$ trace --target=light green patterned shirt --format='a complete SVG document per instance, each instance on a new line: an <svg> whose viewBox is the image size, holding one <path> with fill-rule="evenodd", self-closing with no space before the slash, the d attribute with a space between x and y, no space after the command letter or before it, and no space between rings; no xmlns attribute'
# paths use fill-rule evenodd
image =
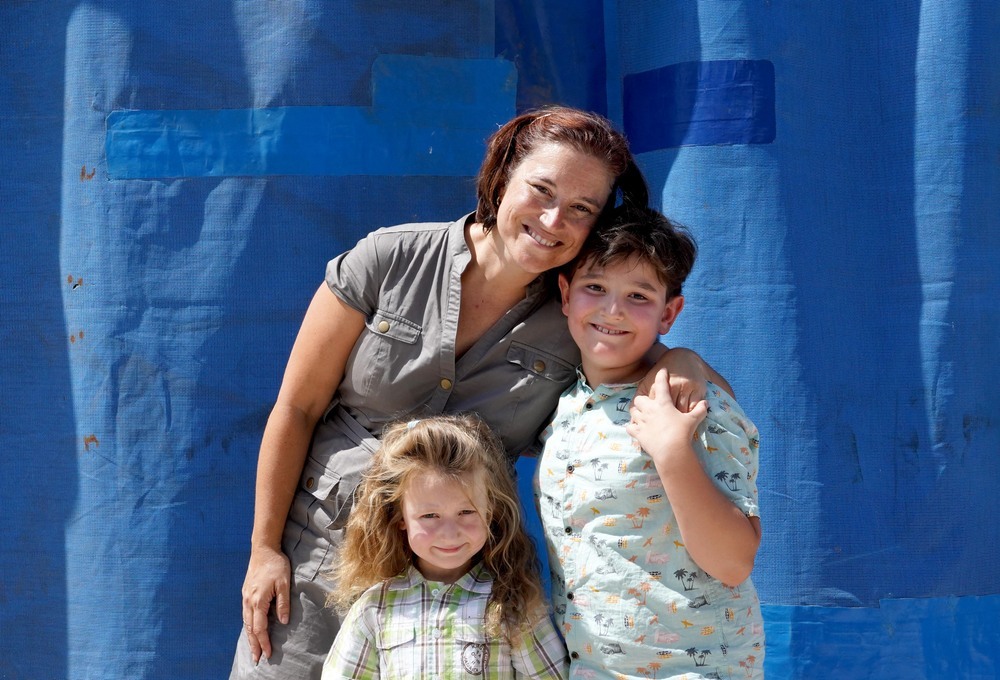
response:
<svg viewBox="0 0 1000 680"><path fill-rule="evenodd" d="M547 613L541 610L533 627L522 634L517 646L513 648L504 641L485 637L484 622L486 605L492 586L492 576L478 564L453 584L428 581L413 566L404 574L367 590L350 609L324 664L322 680L338 680L342 678L380 678L393 680L431 678L447 680L481 677L495 679L530 678L561 680L566 677L568 664L565 648Z"/></svg>

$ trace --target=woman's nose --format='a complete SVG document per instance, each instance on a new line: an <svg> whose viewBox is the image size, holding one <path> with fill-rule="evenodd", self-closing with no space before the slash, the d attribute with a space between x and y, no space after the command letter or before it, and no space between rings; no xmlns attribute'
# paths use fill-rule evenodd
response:
<svg viewBox="0 0 1000 680"><path fill-rule="evenodd" d="M552 206L543 210L542 217L542 222L548 229L556 229L561 219L561 209L557 206Z"/></svg>

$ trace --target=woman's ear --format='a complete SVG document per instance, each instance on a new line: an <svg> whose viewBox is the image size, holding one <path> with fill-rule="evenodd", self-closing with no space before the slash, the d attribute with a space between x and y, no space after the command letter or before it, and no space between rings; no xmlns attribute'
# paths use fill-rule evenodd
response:
<svg viewBox="0 0 1000 680"><path fill-rule="evenodd" d="M660 320L659 335L666 335L670 329L683 308L684 304L684 299L683 295L676 295L667 301L662 315Z"/></svg>

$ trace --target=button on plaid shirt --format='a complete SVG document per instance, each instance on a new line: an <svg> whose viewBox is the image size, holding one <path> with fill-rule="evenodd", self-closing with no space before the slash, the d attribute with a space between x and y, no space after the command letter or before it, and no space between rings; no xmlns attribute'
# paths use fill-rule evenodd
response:
<svg viewBox="0 0 1000 680"><path fill-rule="evenodd" d="M416 679L420 678L451 679L483 677L492 679L533 678L560 680L566 677L568 665L565 648L548 615L540 610L535 626L523 632L515 648L500 639L487 639L483 624L487 600L492 588L492 576L480 565L476 565L454 584L426 581L413 566L406 573L367 590L350 609L324 664L322 680L350 678Z"/></svg>

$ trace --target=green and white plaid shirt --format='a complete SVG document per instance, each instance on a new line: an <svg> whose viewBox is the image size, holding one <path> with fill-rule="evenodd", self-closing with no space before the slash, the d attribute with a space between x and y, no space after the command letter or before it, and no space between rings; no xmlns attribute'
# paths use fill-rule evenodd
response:
<svg viewBox="0 0 1000 680"><path fill-rule="evenodd" d="M446 680L481 677L502 680L516 678L565 679L569 665L565 648L547 613L541 610L532 629L524 632L516 648L499 639L487 639L484 629L485 608L492 585L492 576L479 564L452 585L428 581L413 566L404 574L366 591L350 609L324 664L322 680L338 680L342 678L379 678L392 680L431 678Z"/></svg>

